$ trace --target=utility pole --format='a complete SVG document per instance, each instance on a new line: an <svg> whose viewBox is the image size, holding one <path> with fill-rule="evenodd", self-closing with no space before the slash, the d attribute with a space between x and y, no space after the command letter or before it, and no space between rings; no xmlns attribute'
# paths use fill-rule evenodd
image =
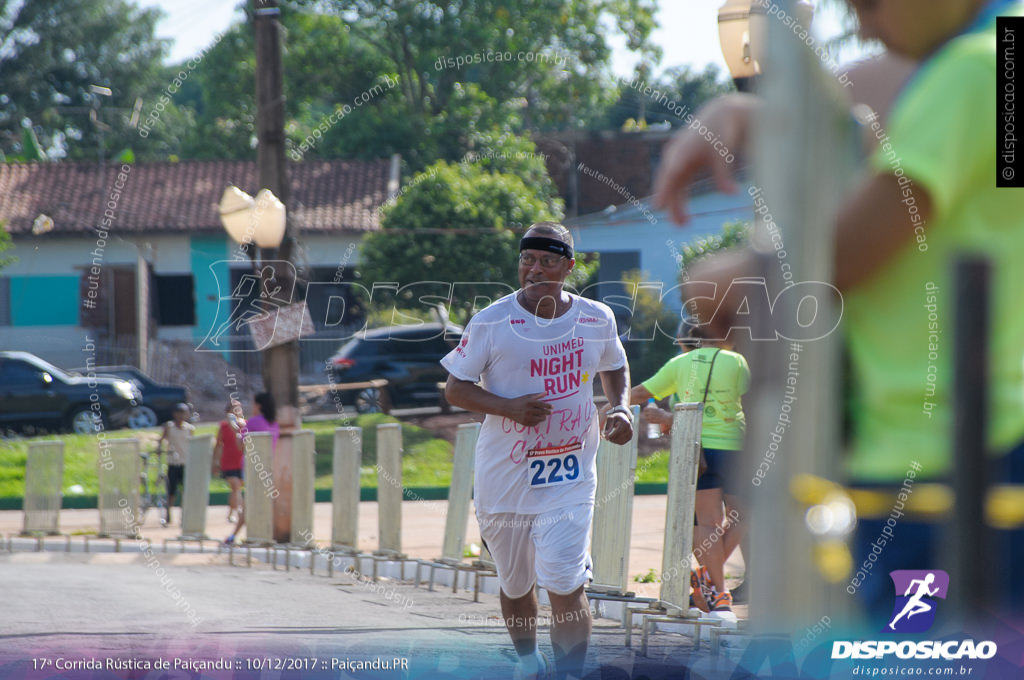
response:
<svg viewBox="0 0 1024 680"><path fill-rule="evenodd" d="M286 162L284 124L284 103L280 16L280 10L276 0L253 0L254 9L253 18L257 73L256 82L259 186L271 190L287 208L289 204L290 190ZM298 384L299 362L298 340L293 340L286 343L270 347L262 352L262 372L264 385L274 398L278 413L278 420L285 429L298 425ZM261 258L263 262L273 260L293 262L297 233L293 221L288 218L283 241L278 249L262 249ZM299 292L291 270L278 266L273 274L283 291L294 290ZM274 290L271 285L263 290Z"/></svg>

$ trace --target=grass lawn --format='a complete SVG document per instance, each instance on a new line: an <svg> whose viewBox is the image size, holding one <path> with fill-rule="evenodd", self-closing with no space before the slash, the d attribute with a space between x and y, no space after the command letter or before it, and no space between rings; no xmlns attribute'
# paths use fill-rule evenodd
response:
<svg viewBox="0 0 1024 680"><path fill-rule="evenodd" d="M451 442L435 438L432 432L416 426L403 423L403 485L407 487L446 487L450 485L453 447ZM68 435L59 437L65 444L64 494L68 496L83 495L96 495L98 449L94 435ZM0 497L23 497L25 462L29 439L0 440ZM316 439L316 489L327 489L332 487L332 464L334 429L346 423L339 420L305 423L303 428L314 431ZM363 455L361 473L361 487L376 487L376 425L399 420L383 414L359 415L355 424L363 429ZM637 482L663 482L667 480L668 460L667 451L660 451L639 460L637 468ZM109 433L108 439L135 437L142 440L142 451L153 451L159 436L160 428L146 430L125 430ZM227 492L229 486L218 478L211 481L211 492ZM215 434L217 426L208 425L197 428L197 434Z"/></svg>

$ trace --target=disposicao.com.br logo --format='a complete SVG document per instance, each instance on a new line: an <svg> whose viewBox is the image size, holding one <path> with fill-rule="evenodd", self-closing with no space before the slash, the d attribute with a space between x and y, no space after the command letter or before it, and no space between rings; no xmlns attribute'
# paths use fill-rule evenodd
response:
<svg viewBox="0 0 1024 680"><path fill-rule="evenodd" d="M936 614L936 599L946 599L950 578L944 570L899 570L889 572L894 584L896 597L892 615L881 632L903 634L924 632L932 627ZM954 640L899 641L887 640L833 641L832 659L883 659L889 654L901 659L990 659L997 653L997 645L994 641Z"/></svg>

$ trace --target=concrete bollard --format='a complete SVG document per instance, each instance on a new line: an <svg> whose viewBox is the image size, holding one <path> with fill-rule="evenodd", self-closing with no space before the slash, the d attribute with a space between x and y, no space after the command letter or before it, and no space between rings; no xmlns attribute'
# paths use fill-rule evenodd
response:
<svg viewBox="0 0 1024 680"><path fill-rule="evenodd" d="M189 449L186 460L182 506L181 533L183 538L206 538L206 516L209 503L213 439L213 435L208 434L191 437L189 444Z"/></svg>
<svg viewBox="0 0 1024 680"><path fill-rule="evenodd" d="M98 462L98 505L100 516L99 536L123 536L134 535L135 528L141 523L142 518L138 516L141 468L140 443L138 439L101 440L100 451Z"/></svg>
<svg viewBox="0 0 1024 680"><path fill-rule="evenodd" d="M335 429L333 463L332 516L332 547L349 549L353 552L358 552L358 517L360 497L360 469L362 457L362 427L339 427Z"/></svg>
<svg viewBox="0 0 1024 680"><path fill-rule="evenodd" d="M690 577L694 515L701 435L703 407L702 403L680 403L675 406L673 417L669 466L665 537L663 553L662 580L659 598L670 614L686 613L689 609Z"/></svg>
<svg viewBox="0 0 1024 680"><path fill-rule="evenodd" d="M28 444L25 475L23 534L39 533L52 534L59 534L59 513L61 505L64 462L64 441L33 441Z"/></svg>
<svg viewBox="0 0 1024 680"><path fill-rule="evenodd" d="M448 499L448 504L442 553L443 561L462 562L473 489L475 448L480 429L480 423L469 423L458 426L456 437L452 475Z"/></svg>
<svg viewBox="0 0 1024 680"><path fill-rule="evenodd" d="M617 445L602 439L597 450L597 486L592 530L591 549L593 564L593 581L589 590L617 595L626 595L629 583L629 561L635 477L638 452L638 428L634 427L633 436L630 442L624 445ZM635 405L632 409L634 424L639 420L639 407Z"/></svg>
<svg viewBox="0 0 1024 680"><path fill-rule="evenodd" d="M379 522L379 547L375 554L386 556L401 556L401 516L403 495L402 478L402 435L400 423L385 423L377 426L377 455Z"/></svg>
<svg viewBox="0 0 1024 680"><path fill-rule="evenodd" d="M293 435L292 476L291 542L304 546L312 544L315 491L315 433L310 430L302 430Z"/></svg>
<svg viewBox="0 0 1024 680"><path fill-rule="evenodd" d="M273 543L273 502L277 492L276 481L271 469L273 440L272 434L266 432L248 433L246 445L245 498L246 541L251 543L266 544Z"/></svg>

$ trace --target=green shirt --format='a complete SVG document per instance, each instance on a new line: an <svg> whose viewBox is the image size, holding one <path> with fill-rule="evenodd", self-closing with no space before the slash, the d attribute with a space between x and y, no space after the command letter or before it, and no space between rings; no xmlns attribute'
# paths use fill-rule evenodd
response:
<svg viewBox="0 0 1024 680"><path fill-rule="evenodd" d="M741 397L748 389L750 376L747 362L743 356L734 352L710 347L692 350L671 359L651 378L641 384L658 400L675 393L680 402L702 402L707 385L707 398L703 415L702 434L702 445L708 448L738 450L742 448L745 423ZM715 352L718 352L709 384L708 375Z"/></svg>
<svg viewBox="0 0 1024 680"><path fill-rule="evenodd" d="M910 178L901 195L912 221L923 187L931 198L934 210L923 230L877 274L845 295L845 321L855 382L854 441L848 468L854 481L888 483L904 480L913 460L922 465L918 477L929 478L947 474L951 465L954 292L950 265L957 254L982 253L993 265L991 311L989 447L994 453L1004 453L1024 437L1024 319L1019 298L1024 288L1024 189L997 188L996 95L996 41L994 24L985 31L955 37L922 65L897 102L886 130L891 146L883 145L870 161L874 171Z"/></svg>

